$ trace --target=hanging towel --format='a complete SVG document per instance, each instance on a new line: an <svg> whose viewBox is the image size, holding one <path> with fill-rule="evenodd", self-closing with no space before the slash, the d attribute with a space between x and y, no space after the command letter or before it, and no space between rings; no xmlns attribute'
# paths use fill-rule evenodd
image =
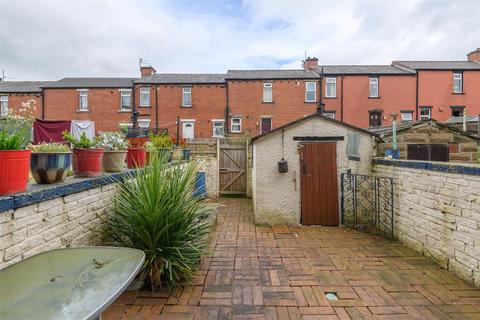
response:
<svg viewBox="0 0 480 320"><path fill-rule="evenodd" d="M71 125L71 132L73 136L77 139L79 139L82 133L85 133L86 135L89 139L93 139L95 136L95 132L94 123L93 121L85 120L72 120Z"/></svg>
<svg viewBox="0 0 480 320"><path fill-rule="evenodd" d="M34 144L53 142L64 143L63 134L64 131L70 132L71 126L71 121L57 120L46 120L36 119L33 126L34 134Z"/></svg>

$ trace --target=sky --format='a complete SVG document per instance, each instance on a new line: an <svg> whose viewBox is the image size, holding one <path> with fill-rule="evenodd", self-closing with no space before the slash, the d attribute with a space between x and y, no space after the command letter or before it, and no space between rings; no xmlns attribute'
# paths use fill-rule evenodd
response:
<svg viewBox="0 0 480 320"><path fill-rule="evenodd" d="M318 57L321 64L390 64L392 60L464 60L467 53L480 46L480 1L424 1L418 0L388 1L372 1L214 0L138 1L130 0L74 1L68 0L48 1L0 0L0 71L5 70L6 80L54 80L66 77L96 76L101 77L139 77L139 57L154 66L158 72L197 73L223 73L230 69L299 69L304 55Z"/></svg>

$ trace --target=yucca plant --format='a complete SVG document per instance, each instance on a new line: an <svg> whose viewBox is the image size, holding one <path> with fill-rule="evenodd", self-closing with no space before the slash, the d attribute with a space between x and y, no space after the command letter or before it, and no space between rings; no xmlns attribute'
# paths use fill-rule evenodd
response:
<svg viewBox="0 0 480 320"><path fill-rule="evenodd" d="M112 212L108 217L102 229L102 233L107 244L141 249L145 252L146 258L141 275L154 291L164 285L171 289L178 287L192 279L202 255L206 248L206 238L210 227L203 218L215 209L215 205L193 195L197 170L195 164L191 163L180 166L173 166L167 163L167 157L154 157L149 165L145 169L130 173L119 183Z"/></svg>

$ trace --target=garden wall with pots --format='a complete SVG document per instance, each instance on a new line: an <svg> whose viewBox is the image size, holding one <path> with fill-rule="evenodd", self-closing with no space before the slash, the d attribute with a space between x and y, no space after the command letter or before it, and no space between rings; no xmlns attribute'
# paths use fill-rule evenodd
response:
<svg viewBox="0 0 480 320"><path fill-rule="evenodd" d="M100 217L104 216L111 205L113 196L115 192L115 182L123 175L118 174L85 179L69 178L66 183L42 186L38 185L30 185L26 192L0 198L0 269L35 254L52 249L71 246L82 246L99 244L99 237L92 230L100 225Z"/></svg>
<svg viewBox="0 0 480 320"><path fill-rule="evenodd" d="M435 260L443 267L454 272L464 279L480 287L480 165L402 160L395 160L373 159L373 171L374 175L392 177L394 181L394 232L399 241L421 253Z"/></svg>

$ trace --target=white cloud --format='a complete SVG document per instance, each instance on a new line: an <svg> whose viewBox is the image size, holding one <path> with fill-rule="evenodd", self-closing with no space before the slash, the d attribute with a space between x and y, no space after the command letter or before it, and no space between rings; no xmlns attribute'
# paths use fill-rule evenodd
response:
<svg viewBox="0 0 480 320"><path fill-rule="evenodd" d="M409 1L261 1L256 0L232 1L129 1L20 1L0 0L0 68L4 68L8 76L17 79L56 79L67 76L138 76L138 57L144 57L160 72L224 72L228 69L249 68L299 68L305 49L308 55L320 57L320 63L331 64L388 63L396 59L464 59L467 52L480 45L478 22L480 7L477 2Z"/></svg>

